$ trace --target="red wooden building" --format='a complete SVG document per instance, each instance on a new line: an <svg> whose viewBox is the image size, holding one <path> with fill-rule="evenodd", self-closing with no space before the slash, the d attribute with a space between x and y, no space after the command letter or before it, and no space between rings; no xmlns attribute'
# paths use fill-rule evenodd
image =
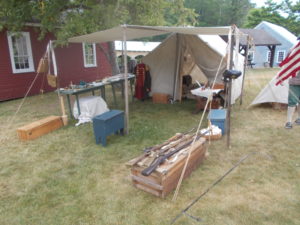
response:
<svg viewBox="0 0 300 225"><path fill-rule="evenodd" d="M38 40L39 32L38 26L29 26L18 36L5 30L0 32L0 101L24 97L27 91L35 77L38 64L40 59L45 53L48 42L55 39L52 34L47 34L43 40ZM68 86L71 82L78 85L80 81L91 82L111 75L111 67L104 54L96 44L69 44L68 46L55 48L56 61L57 61L58 76L60 87ZM41 90L48 91L53 91L52 87L48 86L46 76L39 75L30 92L29 95L39 94ZM107 48L107 44L102 44L103 49Z"/></svg>

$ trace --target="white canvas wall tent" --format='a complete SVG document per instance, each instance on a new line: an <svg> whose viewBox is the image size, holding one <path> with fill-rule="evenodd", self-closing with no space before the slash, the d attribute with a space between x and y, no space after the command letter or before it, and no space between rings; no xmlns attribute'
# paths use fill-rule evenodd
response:
<svg viewBox="0 0 300 225"><path fill-rule="evenodd" d="M276 86L276 82L279 81L275 78L277 77L275 75L271 80L260 92L252 102L250 105L256 105L264 103L280 103L287 104L288 102L288 97L289 87L288 80L286 80L281 84Z"/></svg>
<svg viewBox="0 0 300 225"><path fill-rule="evenodd" d="M177 34L192 35L197 36L190 39L191 43L185 42L185 46L190 46L183 49L186 50L186 55L190 54L194 58L195 62L198 62L198 58L202 58L201 62L198 66L206 76L212 73L206 68L207 73L205 73L204 69L199 66L208 64L207 68L216 70L215 66L218 66L217 60L225 56L221 54L219 55L213 52L218 52L219 47L213 51L210 51L208 45L200 44L202 45L201 52L196 52L193 48L200 50L200 47L197 47L200 43L196 37L199 35L231 35L233 30L237 31L234 35L238 33L238 29L234 27L176 27L152 26L123 25L109 29L75 37L69 39L69 42L79 43L83 42L92 43L98 43L121 40L123 43L124 54L127 55L127 48L126 41L146 37L172 33ZM125 132L128 132L129 117L128 96L128 80L125 79L125 116L126 114ZM175 83L173 78L173 86L177 88L180 83L178 74L180 68L178 63L180 62L180 55L182 56L185 52L179 53L180 48L178 48L175 59L177 59L175 81ZM243 71L243 67L238 67L239 63L234 63L233 68L230 65L229 59L233 58L235 62L243 62L242 57L233 57L238 55L238 53L232 55L232 57L228 57L226 67L231 69L237 69ZM242 85L233 84L233 98L235 101L237 94L238 96L241 92ZM127 77L127 57L124 57L125 78ZM178 97L178 95L175 88L173 95ZM229 48L225 49L226 54L230 53ZM174 56L168 55L174 60ZM242 77L240 77L240 83L242 83ZM214 42L210 47L215 46ZM166 58L160 58L160 60L164 60ZM164 81L168 81L165 77ZM235 52L238 52L237 47ZM172 80L167 82L172 83ZM151 70L154 69L152 66ZM238 35L236 35L237 39ZM224 69L223 65L222 69Z"/></svg>
<svg viewBox="0 0 300 225"><path fill-rule="evenodd" d="M222 75L226 68L228 68L227 63L228 59L227 50L227 43L221 39L218 35L200 35L178 34L172 34L150 53L143 57L142 61L150 67L152 80L152 93L163 93L168 94L173 97L174 100L181 100L181 92L182 76L189 74L193 79L193 81L197 80L202 83L207 83L212 84L217 75L216 83L222 83ZM242 76L238 79L233 81L232 92L232 104L240 96L242 85ZM234 60L234 68L243 72L244 57L237 53L237 56Z"/></svg>

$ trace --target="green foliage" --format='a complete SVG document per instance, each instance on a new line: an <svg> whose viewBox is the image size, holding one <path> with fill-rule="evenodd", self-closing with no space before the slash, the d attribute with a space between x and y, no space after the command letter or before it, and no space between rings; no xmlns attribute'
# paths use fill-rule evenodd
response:
<svg viewBox="0 0 300 225"><path fill-rule="evenodd" d="M189 8L195 9L195 11L198 15L197 20L197 26L221 26L235 24L239 26L243 23L248 12L251 7L253 7L249 0L185 0L185 6Z"/></svg>
<svg viewBox="0 0 300 225"><path fill-rule="evenodd" d="M193 8L186 8L184 5L185 0L172 0L174 1L169 1L168 6L165 10L166 19L167 21L167 25L174 25L178 26L187 25L195 25L197 21L196 22L196 18L198 15Z"/></svg>
<svg viewBox="0 0 300 225"><path fill-rule="evenodd" d="M290 0L286 0L281 3L277 4L271 0L267 0L264 7L260 8L251 9L248 15L246 23L244 25L245 27L252 28L259 24L262 21L266 21L280 25L286 28L290 31L296 35L300 35L300 3L299 1L293 5Z"/></svg>
<svg viewBox="0 0 300 225"><path fill-rule="evenodd" d="M26 22L39 22L41 25L41 39L48 32L53 32L61 43L66 41L69 37L92 32L99 30L109 28L121 24L157 25L190 25L194 23L196 14L190 9L185 8L183 4L184 0L154 0L150 1L144 0L68 0L64 1L58 0L43 0L31 1L11 0L13 1L0 0L0 28L3 29L5 27L10 30L15 31L21 30L24 26Z"/></svg>

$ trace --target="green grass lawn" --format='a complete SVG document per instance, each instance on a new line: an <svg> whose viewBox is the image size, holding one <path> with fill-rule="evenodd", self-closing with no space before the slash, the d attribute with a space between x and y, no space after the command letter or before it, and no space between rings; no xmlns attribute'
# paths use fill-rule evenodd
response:
<svg viewBox="0 0 300 225"><path fill-rule="evenodd" d="M273 225L300 224L300 126L287 131L283 128L286 118L286 110L280 111L264 106L248 108L250 103L262 88L276 72L276 69L248 70L245 85L245 93L242 107L238 104L234 105L232 113L231 149L226 149L226 138L213 142L209 146L209 156L199 168L187 179L183 181L177 201L171 201L173 192L165 199L160 199L133 187L130 177L130 170L125 167L125 163L140 154L143 148L160 143L178 132L187 131L198 124L201 114L192 114L195 108L195 102L191 100L172 105L164 105L154 104L150 101L143 102L137 101L130 104L130 133L126 136L109 136L107 147L96 145L91 124L85 124L75 128L76 121L71 121L69 125L35 140L24 142L18 140L16 130L19 127L47 116L60 114L58 98L54 92L38 96L29 97L18 115L11 120L21 100L8 101L0 103L0 225L26 224L59 225L95 225L99 224L110 225L149 225L168 224L184 208L230 168L241 158L251 152L259 152L248 159L216 186L189 210L189 214L203 219L200 224L227 225L256 225L260 224ZM199 224L199 223L183 215L175 224ZM107 101L110 106L113 102Z"/></svg>

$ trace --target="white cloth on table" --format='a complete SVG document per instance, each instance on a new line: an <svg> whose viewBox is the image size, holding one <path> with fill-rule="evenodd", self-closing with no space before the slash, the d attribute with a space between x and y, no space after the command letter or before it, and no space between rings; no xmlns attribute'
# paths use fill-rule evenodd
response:
<svg viewBox="0 0 300 225"><path fill-rule="evenodd" d="M208 89L196 88L198 89L191 90L191 93L194 95L202 97L209 98L213 96L213 94L217 94L221 91L223 90L221 89Z"/></svg>
<svg viewBox="0 0 300 225"><path fill-rule="evenodd" d="M78 112L77 102L75 101L73 108L73 114L76 119L78 119L78 123L75 125L77 126L83 123L90 122L92 122L92 118L96 116L106 112L110 110L107 106L106 102L99 96L87 96L89 97L85 97L79 98L80 114L80 116Z"/></svg>

